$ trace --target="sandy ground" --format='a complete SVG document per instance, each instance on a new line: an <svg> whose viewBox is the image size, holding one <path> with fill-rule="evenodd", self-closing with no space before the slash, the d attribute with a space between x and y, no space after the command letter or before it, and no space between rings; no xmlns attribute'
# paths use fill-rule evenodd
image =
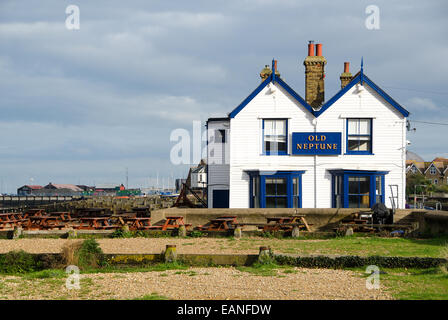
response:
<svg viewBox="0 0 448 320"><path fill-rule="evenodd" d="M65 287L65 279L40 279L28 280L13 276L0 277L0 299L133 299L152 294L156 294L171 299L220 299L224 300L247 299L253 300L262 299L275 300L298 299L360 299L364 300L387 299L392 299L383 289L373 290L366 289L366 280L354 272L342 270L314 269L292 268L287 274L280 270L276 276L258 276L232 268L191 268L187 270L171 270L160 272L121 273L97 274L81 274L81 282L79 291L75 289L69 290Z"/></svg>

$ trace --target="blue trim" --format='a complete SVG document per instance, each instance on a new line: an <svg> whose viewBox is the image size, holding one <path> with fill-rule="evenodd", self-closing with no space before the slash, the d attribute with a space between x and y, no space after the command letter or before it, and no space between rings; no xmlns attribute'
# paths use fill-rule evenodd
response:
<svg viewBox="0 0 448 320"><path fill-rule="evenodd" d="M362 72L359 72L357 76L356 76L342 89L337 93L321 107L319 111L314 112L314 116L318 117L324 112L333 104L343 95L347 92L355 85L361 81L361 84L366 83L382 97L398 111L405 117L409 117L409 112L400 105L371 80Z"/></svg>
<svg viewBox="0 0 448 320"><path fill-rule="evenodd" d="M315 112L311 106L297 93L288 85L280 78L276 78L276 82L281 85L281 87L287 91L290 95L298 101L300 105L301 105L312 114L315 115Z"/></svg>
<svg viewBox="0 0 448 320"><path fill-rule="evenodd" d="M346 170L340 169L338 170L328 170L332 175L332 204L333 208L336 207L335 194L334 184L336 175L342 177L343 188L342 198L343 208L349 208L349 182L348 184L349 177L358 176L369 176L369 207L372 207L376 202L376 177L381 177L381 196L380 201L385 204L385 176L390 171L377 171L355 170Z"/></svg>
<svg viewBox="0 0 448 320"><path fill-rule="evenodd" d="M371 118L347 118L346 121L346 131L345 129L346 137L346 142L345 151L344 155L374 155L373 152L373 119ZM370 150L368 151L352 151L348 150L348 135L349 137L348 130L348 124L349 120L358 120L360 119L369 119L370 121L370 135L355 135L358 136L369 136L370 138Z"/></svg>
<svg viewBox="0 0 448 320"><path fill-rule="evenodd" d="M229 114L229 118L234 118L250 101L270 83L272 78L272 73L268 78L261 83L249 96Z"/></svg>
<svg viewBox="0 0 448 320"><path fill-rule="evenodd" d="M245 99L229 114L229 118L234 118L253 98L271 82L279 84L284 89L301 105L313 115L317 118L339 99L343 95L351 89L355 85L360 82L363 86L365 82L399 112L405 117L409 117L409 112L399 104L383 90L365 75L362 67L360 72L342 89L338 92L329 100L325 103L322 106L318 111L315 111L307 102L279 77L275 77L275 70L273 70L270 76L266 79Z"/></svg>
<svg viewBox="0 0 448 320"><path fill-rule="evenodd" d="M262 153L261 155L269 156L284 155L289 155L288 150L288 142L289 138L288 131L288 119L282 118L265 118L263 119L262 120ZM286 122L286 151L278 151L275 153L271 153L271 151L266 151L265 148L265 142L264 138L265 136L264 132L265 126L265 120L281 120Z"/></svg>
<svg viewBox="0 0 448 320"><path fill-rule="evenodd" d="M253 189L253 180L255 177L259 177L259 192L260 190L259 201L260 201L259 206L261 208L266 208L266 177L273 177L286 178L287 188L287 208L293 208L294 201L293 188L293 179L296 178L298 179L298 195L294 196L298 198L298 208L302 208L302 174L306 171L278 171L271 175L268 171L263 172L263 171L256 170L254 171L245 171L250 177L250 185L249 189L250 193L250 198L249 203L251 208L254 208L253 197L252 199Z"/></svg>
<svg viewBox="0 0 448 320"><path fill-rule="evenodd" d="M234 118L250 101L270 83L274 79L276 83L280 85L284 89L307 110L314 115L314 111L310 105L298 94L290 87L279 77L272 76L276 72L272 72L270 76L265 80L239 105L229 114L229 118Z"/></svg>

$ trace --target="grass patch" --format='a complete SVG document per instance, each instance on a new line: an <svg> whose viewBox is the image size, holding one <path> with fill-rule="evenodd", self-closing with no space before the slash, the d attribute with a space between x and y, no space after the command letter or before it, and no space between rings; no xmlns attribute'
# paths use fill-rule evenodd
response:
<svg viewBox="0 0 448 320"><path fill-rule="evenodd" d="M20 274L24 273L33 272L39 269L39 265L31 254L21 250L17 251L12 251L2 255L0 255L0 273L5 274Z"/></svg>
<svg viewBox="0 0 448 320"><path fill-rule="evenodd" d="M385 271L386 274L380 274L380 280L382 285L386 286L387 290L394 298L402 300L448 300L448 274L446 269L440 268L422 269L381 269L381 271Z"/></svg>
<svg viewBox="0 0 448 320"><path fill-rule="evenodd" d="M26 279L41 279L60 278L65 278L68 276L63 270L51 269L46 269L48 270L44 270L36 272L32 272L24 275L23 277Z"/></svg>
<svg viewBox="0 0 448 320"><path fill-rule="evenodd" d="M151 293L151 294L136 298L132 299L133 300L171 300L168 297L160 295L156 293Z"/></svg>
<svg viewBox="0 0 448 320"><path fill-rule="evenodd" d="M236 267L236 269L242 272L247 272L257 276L279 276L278 271L280 270L284 273L296 273L293 267L288 266L284 266L273 263L263 263L263 264L256 262L258 263L255 263L251 266L246 266Z"/></svg>

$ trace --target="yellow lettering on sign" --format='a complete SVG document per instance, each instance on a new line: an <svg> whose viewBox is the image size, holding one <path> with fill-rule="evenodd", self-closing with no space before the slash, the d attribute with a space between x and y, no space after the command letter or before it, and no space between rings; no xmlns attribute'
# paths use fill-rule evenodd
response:
<svg viewBox="0 0 448 320"><path fill-rule="evenodd" d="M337 150L337 144L333 144L333 149L336 150Z"/></svg>
<svg viewBox="0 0 448 320"><path fill-rule="evenodd" d="M326 144L326 148L331 150L332 148L332 144Z"/></svg>
<svg viewBox="0 0 448 320"><path fill-rule="evenodd" d="M306 144L304 144L304 149L308 149L308 145Z"/></svg>
<svg viewBox="0 0 448 320"><path fill-rule="evenodd" d="M321 140L319 141L323 141L322 142L326 140L326 136L325 135L321 135Z"/></svg>
<svg viewBox="0 0 448 320"><path fill-rule="evenodd" d="M325 144L320 144L320 149L326 150L325 149Z"/></svg>
<svg viewBox="0 0 448 320"><path fill-rule="evenodd" d="M302 149L302 144L297 144L297 149Z"/></svg>
<svg viewBox="0 0 448 320"><path fill-rule="evenodd" d="M315 137L312 135L311 134L308 138L309 141L314 141Z"/></svg>
<svg viewBox="0 0 448 320"><path fill-rule="evenodd" d="M314 144L312 143L309 144L309 149L312 149L314 146Z"/></svg>

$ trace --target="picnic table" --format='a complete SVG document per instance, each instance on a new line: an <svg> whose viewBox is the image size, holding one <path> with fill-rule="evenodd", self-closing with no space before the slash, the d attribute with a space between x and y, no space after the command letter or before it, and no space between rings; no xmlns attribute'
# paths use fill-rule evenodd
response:
<svg viewBox="0 0 448 320"><path fill-rule="evenodd" d="M51 229L56 228L61 229L66 227L66 226L61 220L59 216L52 216L47 215L43 216L34 216L27 218L28 222L26 226L29 229Z"/></svg>
<svg viewBox="0 0 448 320"><path fill-rule="evenodd" d="M118 226L111 223L111 218L109 217L81 217L80 219L79 217L80 223L80 224L73 227L76 229L99 230L103 229L109 229L118 228Z"/></svg>
<svg viewBox="0 0 448 320"><path fill-rule="evenodd" d="M9 213L1 213L0 216L0 229L4 229L5 228L9 225L10 229L16 226L20 226L28 221L29 220L22 217L24 216L20 213L15 212L11 212Z"/></svg>
<svg viewBox="0 0 448 320"><path fill-rule="evenodd" d="M23 213L23 217L26 218L34 216L41 216L45 215L45 211L44 209L40 209L34 208L36 209L28 209Z"/></svg>
<svg viewBox="0 0 448 320"><path fill-rule="evenodd" d="M71 217L70 212L51 212L46 215L53 217L59 217L61 220L62 221L66 222L74 220Z"/></svg>
<svg viewBox="0 0 448 320"><path fill-rule="evenodd" d="M214 219L211 219L209 224L207 225L198 226L199 231L200 230L207 231L225 231L233 229L235 229L237 222L237 217L235 216L221 216Z"/></svg>
<svg viewBox="0 0 448 320"><path fill-rule="evenodd" d="M165 221L163 225L156 225L148 227L148 229L159 229L163 231L175 229L177 229L182 225L186 227L186 228L191 226L191 224L185 224L183 218L183 216L167 216Z"/></svg>
<svg viewBox="0 0 448 320"><path fill-rule="evenodd" d="M129 225L129 230L145 230L150 229L148 228L152 226L150 222L151 218L147 217L120 217L121 220L122 218L123 224Z"/></svg>
<svg viewBox="0 0 448 320"><path fill-rule="evenodd" d="M270 217L266 218L268 223L262 226L259 226L259 228L266 232L267 231L280 231L278 230L287 231L291 231L294 226L310 231L309 224L307 223L304 215L294 215L290 216Z"/></svg>

